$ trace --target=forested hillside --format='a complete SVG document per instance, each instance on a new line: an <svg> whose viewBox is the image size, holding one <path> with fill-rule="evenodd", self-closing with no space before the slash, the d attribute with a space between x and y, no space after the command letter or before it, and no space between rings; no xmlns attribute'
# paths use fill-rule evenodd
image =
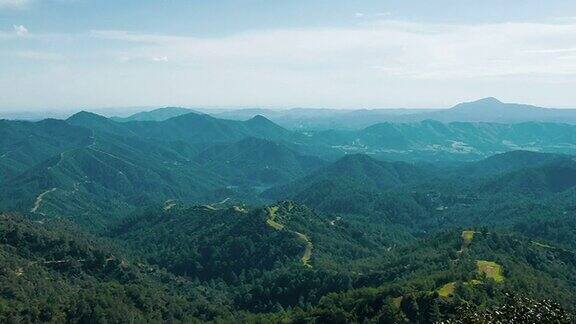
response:
<svg viewBox="0 0 576 324"><path fill-rule="evenodd" d="M576 302L576 226L576 160L571 154L572 126L561 124L488 124L424 122L416 124L378 124L360 131L338 130L312 133L287 130L260 116L243 121L227 120L180 110L175 112L159 111L120 122L83 111L67 119L34 122L1 121L0 198L0 319L7 322L303 322L461 323L545 317L560 323L572 323Z"/></svg>

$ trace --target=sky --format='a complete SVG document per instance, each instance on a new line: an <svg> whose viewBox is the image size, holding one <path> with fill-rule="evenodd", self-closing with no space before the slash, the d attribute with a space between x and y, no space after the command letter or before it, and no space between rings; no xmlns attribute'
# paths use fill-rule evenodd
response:
<svg viewBox="0 0 576 324"><path fill-rule="evenodd" d="M506 101L561 108L576 108L576 1L572 0L364 0L289 0L0 0L0 111L76 109L137 106L236 107L425 108L449 107L457 103L491 96Z"/></svg>

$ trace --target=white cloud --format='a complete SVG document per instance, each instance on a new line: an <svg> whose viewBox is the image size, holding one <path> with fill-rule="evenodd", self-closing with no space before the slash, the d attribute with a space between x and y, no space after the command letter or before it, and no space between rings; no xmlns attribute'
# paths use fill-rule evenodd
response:
<svg viewBox="0 0 576 324"><path fill-rule="evenodd" d="M384 12L368 13L358 12L354 14L356 18L362 18L374 20L387 18L393 15L392 12Z"/></svg>
<svg viewBox="0 0 576 324"><path fill-rule="evenodd" d="M11 54L15 57L22 59L42 61L61 61L65 59L64 55L57 53L41 51L25 50L27 51L16 51Z"/></svg>
<svg viewBox="0 0 576 324"><path fill-rule="evenodd" d="M531 53L550 54L565 53L569 53L576 52L576 48L551 48L547 49L542 49L526 50L527 53Z"/></svg>
<svg viewBox="0 0 576 324"><path fill-rule="evenodd" d="M0 98L0 105L15 105L22 100L38 100L39 105L61 98L65 104L104 106L109 105L264 105L361 107L446 105L483 96L498 96L505 100L554 105L576 105L576 93L572 90L576 77L576 60L571 49L576 49L576 22L516 23L481 24L429 24L390 20L382 20L377 22L344 28L266 30L240 33L224 37L193 37L114 31L94 31L88 35L77 35L75 39L51 36L50 44L55 48L72 48L69 67L41 73L30 73L22 88L47 89L36 96L17 96ZM10 82L15 76L0 76L0 89L13 87ZM75 50L74 41L82 45L82 51ZM167 61L171 64L149 64Z"/></svg>
<svg viewBox="0 0 576 324"><path fill-rule="evenodd" d="M11 9L20 9L25 8L33 1L29 0L0 0L0 9L4 8Z"/></svg>
<svg viewBox="0 0 576 324"><path fill-rule="evenodd" d="M15 25L13 26L14 32L17 36L27 36L29 33L28 29L25 26L21 25Z"/></svg>
<svg viewBox="0 0 576 324"><path fill-rule="evenodd" d="M0 0L0 9L27 9L36 4L42 1L40 0ZM82 0L52 0L48 2L50 2L54 4L71 4L80 1L84 1ZM47 2L49 1L45 1L43 2Z"/></svg>
<svg viewBox="0 0 576 324"><path fill-rule="evenodd" d="M154 57L151 59L155 62L168 62L169 60L167 56L160 56L158 57Z"/></svg>
<svg viewBox="0 0 576 324"><path fill-rule="evenodd" d="M529 74L576 75L576 67L570 62L557 62L558 55L576 50L576 24L564 24L512 23L477 25L456 25L420 24L397 21L383 21L379 23L355 28L284 30L245 33L223 38L202 38L140 34L136 34L120 31L99 31L91 33L94 37L126 41L127 50L134 56L149 56L151 52L155 61L164 61L168 58L158 53L169 52L173 62L193 63L205 68L227 66L275 69L279 71L290 69L308 69L308 73L320 73L325 70L340 71L376 70L385 73L392 70L395 77L426 79L467 79Z"/></svg>

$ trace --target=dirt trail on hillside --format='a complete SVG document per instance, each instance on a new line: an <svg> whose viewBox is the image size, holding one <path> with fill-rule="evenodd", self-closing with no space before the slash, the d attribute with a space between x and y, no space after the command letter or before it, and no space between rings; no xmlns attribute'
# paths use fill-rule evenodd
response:
<svg viewBox="0 0 576 324"><path fill-rule="evenodd" d="M34 205L33 208L31 208L30 212L33 213L38 213L38 212L38 210L43 202L44 197L48 194L55 191L58 188L53 188L48 190L47 190L42 193L37 197ZM39 214L43 214L41 213L39 213Z"/></svg>
<svg viewBox="0 0 576 324"><path fill-rule="evenodd" d="M302 263L307 267L312 267L310 263L310 261L312 254L313 245L310 239L304 234L294 231L294 232L305 244L305 250L303 255L301 258Z"/></svg>
<svg viewBox="0 0 576 324"><path fill-rule="evenodd" d="M312 268L310 261L313 251L313 246L312 242L308 236L296 231L288 230L286 231L290 232L294 234L305 244L305 248L303 256L301 258L303 265L307 267ZM284 230L286 226L276 221L276 213L278 210L278 206L268 207L268 218L266 221L268 225L277 230Z"/></svg>

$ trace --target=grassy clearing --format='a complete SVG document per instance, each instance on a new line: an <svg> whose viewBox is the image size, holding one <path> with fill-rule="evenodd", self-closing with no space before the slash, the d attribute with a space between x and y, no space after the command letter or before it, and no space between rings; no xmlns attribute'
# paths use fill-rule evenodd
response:
<svg viewBox="0 0 576 324"><path fill-rule="evenodd" d="M500 283L504 281L504 277L502 271L502 267L498 264L494 262L490 261L478 260L476 262L477 268L480 273L485 275L486 277L494 280L495 282Z"/></svg>
<svg viewBox="0 0 576 324"><path fill-rule="evenodd" d="M454 293L456 286L456 282L451 282L444 285L437 291L440 297L446 298L451 297L455 294ZM482 282L482 281L474 279L471 280L462 284L464 285L471 286L475 286L483 283Z"/></svg>
<svg viewBox="0 0 576 324"><path fill-rule="evenodd" d="M392 301L394 306L398 309L400 309L403 298L403 296L399 296L401 297L392 298L394 299Z"/></svg>
<svg viewBox="0 0 576 324"><path fill-rule="evenodd" d="M474 237L475 232L473 231L463 231L462 234L462 238L464 242L464 243L469 244L471 243Z"/></svg>
<svg viewBox="0 0 576 324"><path fill-rule="evenodd" d="M474 234L477 232L468 230L467 231L463 231L461 235L462 240L462 244L460 249L458 252L458 254L463 254L472 242L474 237Z"/></svg>
<svg viewBox="0 0 576 324"><path fill-rule="evenodd" d="M456 282L450 282L441 287L438 291L438 293L440 297L444 297L446 298L452 296L454 292L456 286Z"/></svg>

